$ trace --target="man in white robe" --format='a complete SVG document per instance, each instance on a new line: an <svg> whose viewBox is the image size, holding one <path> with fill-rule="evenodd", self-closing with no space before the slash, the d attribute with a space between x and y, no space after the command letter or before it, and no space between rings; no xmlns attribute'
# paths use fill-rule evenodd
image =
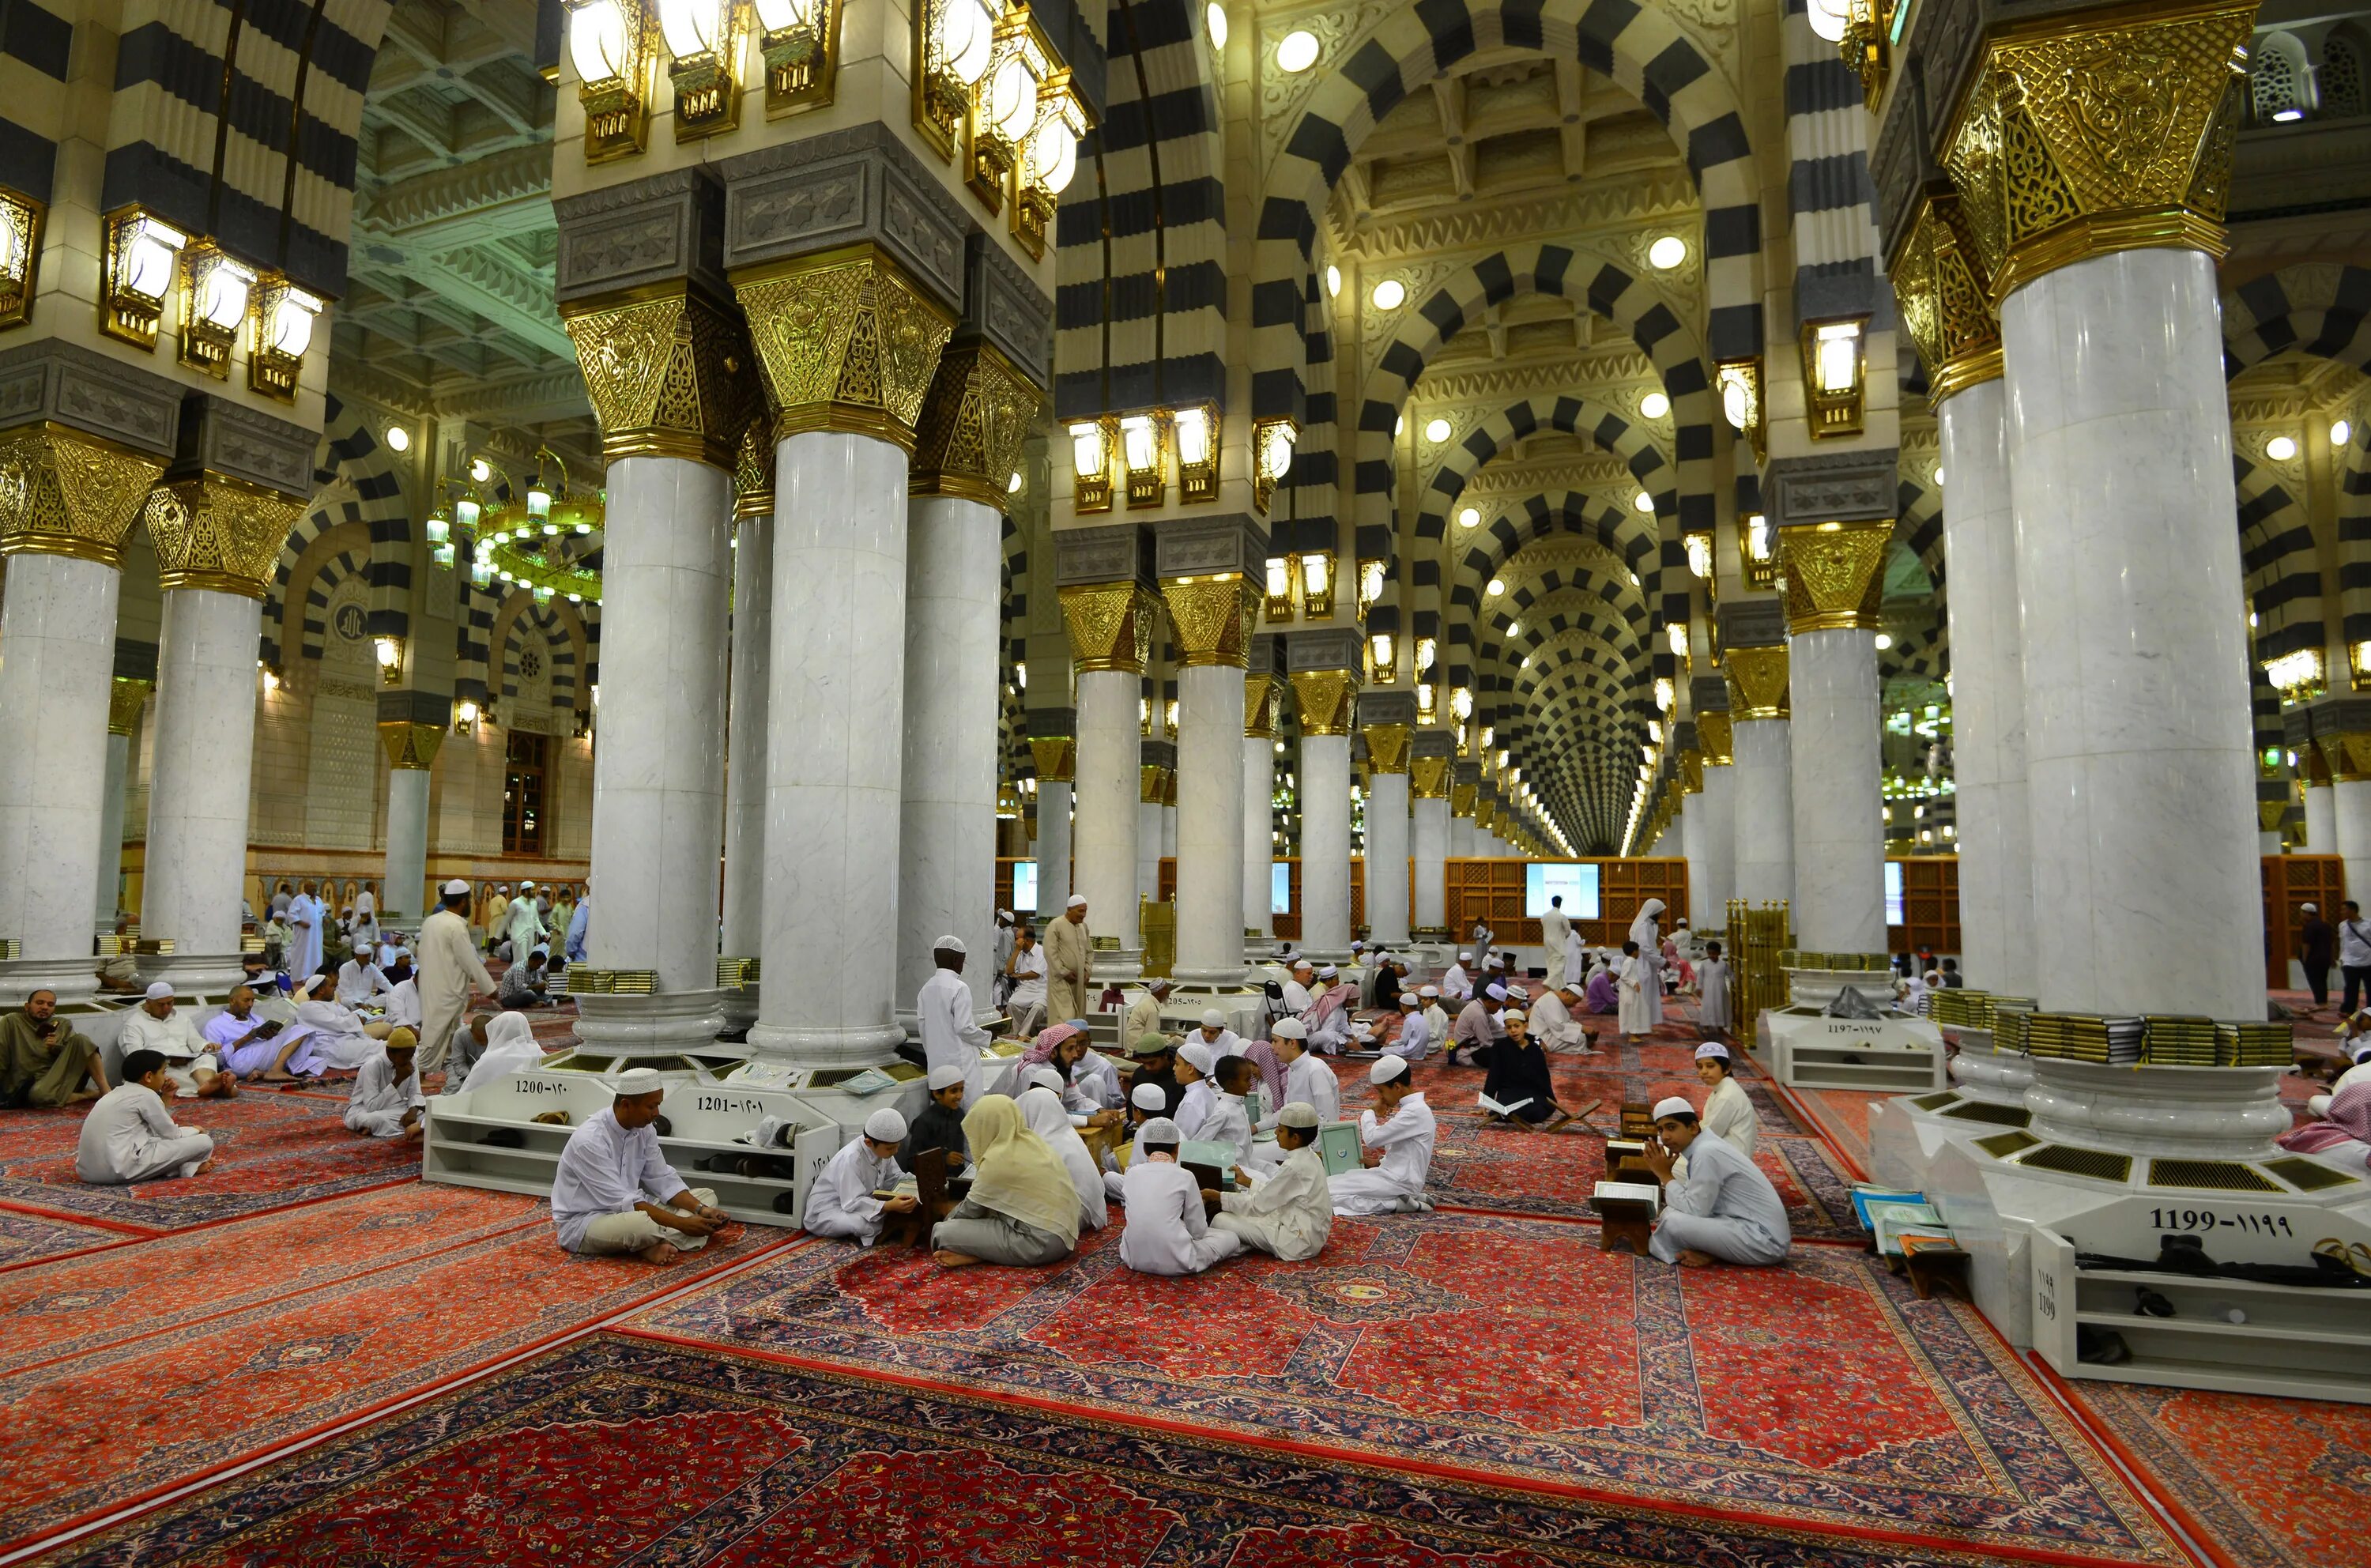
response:
<svg viewBox="0 0 2371 1568"><path fill-rule="evenodd" d="M885 1107L869 1114L861 1136L844 1144L811 1182L802 1227L812 1235L857 1240L867 1248L877 1242L889 1215L912 1213L918 1203L913 1197L878 1198L876 1193L895 1190L906 1175L895 1157L908 1132L906 1118L895 1109Z"/></svg>
<svg viewBox="0 0 2371 1568"><path fill-rule="evenodd" d="M1134 1040L1144 1034L1163 1032L1160 1013L1174 988L1173 981L1165 977L1156 977L1131 993L1118 1037L1123 1040Z"/></svg>
<svg viewBox="0 0 2371 1568"><path fill-rule="evenodd" d="M253 986L243 984L233 988L224 1009L207 1021L202 1032L225 1070L240 1077L260 1077L268 1081L293 1081L293 1076L285 1071L285 1059L301 1046L301 1042L281 1043L278 1037L285 1028L285 1020L273 1020L257 1013L258 993Z"/></svg>
<svg viewBox="0 0 2371 1568"><path fill-rule="evenodd" d="M1403 993L1396 998L1401 1020L1397 1033L1380 1047L1383 1052L1405 1057L1411 1061L1423 1059L1428 1053L1432 1043L1428 1025L1418 997L1413 993Z"/></svg>
<svg viewBox="0 0 2371 1568"><path fill-rule="evenodd" d="M1030 929L1024 928L1015 936L1015 946L1001 968L1011 984L1006 1004L1017 1034L1023 1038L1034 1037L1047 1026L1046 1004L1047 999L1047 963L1044 951Z"/></svg>
<svg viewBox="0 0 2371 1568"><path fill-rule="evenodd" d="M1730 973L1720 941L1706 943L1706 956L1694 965L1699 993L1699 1025L1705 1031L1726 1034L1732 1027L1730 995Z"/></svg>
<svg viewBox="0 0 2371 1568"><path fill-rule="evenodd" d="M1371 1109L1361 1112L1359 1122L1365 1168L1331 1176L1330 1190L1336 1214L1351 1216L1429 1210L1433 1204L1424 1193L1438 1131L1433 1113L1413 1083L1406 1060L1387 1055L1377 1059L1369 1074L1383 1115Z"/></svg>
<svg viewBox="0 0 2371 1568"><path fill-rule="evenodd" d="M383 968L382 972L391 983L384 1003L385 1020L390 1026L410 1028L417 1034L424 1021L416 973L411 968L409 952L399 952L391 968Z"/></svg>
<svg viewBox="0 0 2371 1568"><path fill-rule="evenodd" d="M1784 1262L1792 1240L1785 1208L1772 1183L1753 1161L1700 1126L1697 1115L1685 1099L1675 1095L1658 1102L1652 1110L1659 1137L1647 1145L1643 1161L1664 1182L1663 1201L1649 1250L1657 1260L1701 1267L1716 1262L1757 1266ZM1682 1155L1687 1157L1684 1172L1675 1170Z"/></svg>
<svg viewBox="0 0 2371 1568"><path fill-rule="evenodd" d="M1301 1102L1314 1106L1322 1122L1330 1123L1340 1119L1339 1082L1329 1062L1306 1049L1306 1028L1296 1020L1279 1020L1273 1032L1272 1045L1287 1069L1283 1095L1286 1103ZM1263 1123L1263 1127L1277 1125L1273 1116Z"/></svg>
<svg viewBox="0 0 2371 1568"><path fill-rule="evenodd" d="M213 1167L214 1140L201 1130L174 1124L160 1095L173 1087L163 1058L152 1050L133 1051L122 1059L122 1081L93 1104L79 1131L75 1161L78 1180L92 1184L129 1184L176 1177L188 1178L206 1174Z"/></svg>
<svg viewBox="0 0 2371 1568"><path fill-rule="evenodd" d="M509 944L509 961L514 963L523 963L531 951L542 940L546 933L532 882L522 882L518 894L509 904L502 918L500 937Z"/></svg>
<svg viewBox="0 0 2371 1568"><path fill-rule="evenodd" d="M377 964L360 953L341 963L335 986L335 1000L349 1007L369 1002L376 997L392 991L393 985Z"/></svg>
<svg viewBox="0 0 2371 1568"><path fill-rule="evenodd" d="M1121 1185L1128 1216L1121 1236L1120 1256L1123 1265L1139 1272L1167 1276L1197 1274L1243 1250L1243 1238L1232 1230L1212 1229L1206 1216L1204 1189L1175 1159L1185 1136L1176 1122L1167 1117L1154 1117L1138 1130L1136 1150Z"/></svg>
<svg viewBox="0 0 2371 1568"><path fill-rule="evenodd" d="M232 1098L237 1091L233 1075L222 1071L213 1043L197 1029L192 1013L177 1006L175 989L169 982L156 981L147 986L143 1005L125 1015L116 1040L120 1057L145 1049L163 1056L176 1098Z"/></svg>
<svg viewBox="0 0 2371 1568"><path fill-rule="evenodd" d="M1284 1011L1297 1017L1304 1015L1314 1001L1312 986L1315 976L1315 967L1307 959L1297 959L1291 966L1289 978L1281 987Z"/></svg>
<svg viewBox="0 0 2371 1568"><path fill-rule="evenodd" d="M1093 934L1086 921L1088 904L1083 894L1072 894L1062 915L1048 923L1043 939L1047 970L1047 1018L1059 1021L1084 1016L1090 1009L1093 989Z"/></svg>
<svg viewBox="0 0 2371 1568"><path fill-rule="evenodd" d="M422 1137L424 1126L421 1114L426 1101L420 1090L415 1062L417 1040L413 1031L400 1027L390 1034L382 1052L363 1064L350 1093L343 1119L346 1128L381 1139Z"/></svg>
<svg viewBox="0 0 2371 1568"><path fill-rule="evenodd" d="M472 894L468 882L456 879L444 884L440 897L441 907L424 920L418 937L418 988L422 1014L419 1066L423 1073L440 1071L473 996L492 996L497 989L470 938L466 913Z"/></svg>
<svg viewBox="0 0 2371 1568"><path fill-rule="evenodd" d="M716 1206L712 1191L690 1188L665 1160L654 1129L665 1088L655 1069L636 1066L618 1075L614 1105L595 1113L572 1131L555 1172L551 1198L553 1222L561 1247L583 1255L632 1254L653 1264L674 1263L682 1252L705 1247L711 1236L728 1245L738 1239L742 1229Z"/></svg>
<svg viewBox="0 0 2371 1568"><path fill-rule="evenodd" d="M1474 988L1473 953L1461 951L1455 963L1442 975L1439 985L1439 990L1443 1000L1451 1002L1463 1002L1471 999Z"/></svg>
<svg viewBox="0 0 2371 1568"><path fill-rule="evenodd" d="M1577 979L1567 979L1536 997L1529 1016L1529 1033L1547 1053L1593 1055L1594 1049L1586 1028L1573 1015L1573 1009L1580 1004L1581 986Z"/></svg>
<svg viewBox="0 0 2371 1568"><path fill-rule="evenodd" d="M1209 1221L1214 1229L1238 1236L1246 1247L1289 1261L1305 1261L1321 1253L1330 1235L1333 1203L1325 1169L1317 1147L1319 1114L1314 1107L1298 1101L1283 1107L1277 1117L1277 1137L1283 1158L1266 1172L1238 1167L1238 1190L1220 1195L1221 1212Z"/></svg>
<svg viewBox="0 0 2371 1568"><path fill-rule="evenodd" d="M991 1043L989 1034L975 1021L973 992L962 977L968 948L957 936L947 933L934 941L935 972L919 989L917 1000L918 1026L928 1067L954 1066L965 1072L966 1109L984 1090L985 1073L981 1054Z"/></svg>
<svg viewBox="0 0 2371 1568"><path fill-rule="evenodd" d="M1572 934L1573 922L1563 911L1561 895L1551 897L1550 907L1540 918L1547 967L1546 984L1551 992L1561 986L1567 974L1567 946Z"/></svg>
<svg viewBox="0 0 2371 1568"><path fill-rule="evenodd" d="M299 894L289 903L287 917L293 942L283 957L285 969L300 981L312 976L320 967L324 959L325 928L329 916L326 905L316 896L314 882L304 881Z"/></svg>

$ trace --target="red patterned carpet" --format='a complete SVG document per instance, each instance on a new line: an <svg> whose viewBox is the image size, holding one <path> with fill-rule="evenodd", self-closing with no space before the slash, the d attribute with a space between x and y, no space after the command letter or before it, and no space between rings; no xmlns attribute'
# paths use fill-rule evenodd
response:
<svg viewBox="0 0 2371 1568"><path fill-rule="evenodd" d="M126 1240L126 1233L77 1223L51 1216L0 1210L0 1273L44 1259Z"/></svg>

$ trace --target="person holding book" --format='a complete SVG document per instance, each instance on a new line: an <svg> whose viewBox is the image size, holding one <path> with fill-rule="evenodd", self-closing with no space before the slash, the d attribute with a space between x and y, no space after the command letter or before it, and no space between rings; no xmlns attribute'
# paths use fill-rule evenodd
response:
<svg viewBox="0 0 2371 1568"><path fill-rule="evenodd" d="M1424 1193L1438 1132L1434 1114L1413 1081L1409 1065L1404 1057L1386 1055L1376 1060L1369 1074L1383 1114L1371 1109L1360 1113L1363 1170L1344 1171L1330 1177L1330 1191L1336 1216L1428 1211L1433 1205Z"/></svg>
<svg viewBox="0 0 2371 1568"><path fill-rule="evenodd" d="M1486 1072L1482 1096L1483 1108L1492 1120L1538 1132L1555 1133L1572 1118L1555 1102L1552 1077L1543 1047L1529 1035L1525 1011L1509 1007L1498 1015L1505 1032L1478 1054Z"/></svg>
<svg viewBox="0 0 2371 1568"><path fill-rule="evenodd" d="M1226 1144L1234 1150L1233 1163L1240 1165L1252 1159L1254 1132L1244 1098L1257 1078L1257 1068L1248 1058L1238 1055L1221 1058L1217 1064L1212 1101L1196 1135L1197 1141Z"/></svg>
<svg viewBox="0 0 2371 1568"><path fill-rule="evenodd" d="M910 1133L904 1115L893 1108L882 1108L866 1118L862 1136L848 1142L827 1162L811 1185L804 1211L804 1228L815 1236L853 1239L869 1248L879 1239L887 1216L912 1213L919 1202L913 1196L879 1197L878 1193L893 1192L906 1176L898 1162L901 1145ZM965 1084L961 1068L953 1068L957 1095Z"/></svg>
<svg viewBox="0 0 2371 1568"><path fill-rule="evenodd" d="M925 1081L931 1100L901 1134L900 1147L895 1151L897 1163L906 1170L912 1170L916 1156L932 1149L946 1150L946 1166L951 1176L966 1163L966 1147L964 1136L962 1106L968 1089L968 1076L963 1066L949 1063L931 1067Z"/></svg>
<svg viewBox="0 0 2371 1568"><path fill-rule="evenodd" d="M1699 1117L1703 1129L1714 1134L1750 1160L1754 1156L1759 1120L1744 1090L1733 1077L1733 1060L1726 1045L1708 1042L1697 1047L1694 1058L1698 1078L1710 1090Z"/></svg>
<svg viewBox="0 0 2371 1568"><path fill-rule="evenodd" d="M1220 1194L1205 1189L1177 1160L1185 1138L1177 1123L1169 1117L1155 1117L1139 1130L1136 1153L1126 1174L1122 1196L1128 1212L1120 1244L1121 1263L1137 1272L1166 1275L1197 1274L1243 1251L1243 1238L1232 1230L1211 1228L1205 1205L1217 1201Z"/></svg>
<svg viewBox="0 0 2371 1568"><path fill-rule="evenodd" d="M1658 1136L1647 1144L1641 1159L1663 1184L1661 1205L1649 1249L1654 1258L1685 1266L1706 1266L1716 1262L1761 1267L1784 1262L1791 1243L1791 1231L1784 1205L1768 1178L1751 1159L1703 1127L1695 1111L1684 1098L1672 1096L1657 1102L1652 1111ZM1678 1169L1682 1156L1686 1156L1685 1170Z"/></svg>
<svg viewBox="0 0 2371 1568"><path fill-rule="evenodd" d="M1239 1236L1244 1246L1287 1261L1305 1261L1321 1253L1329 1237L1333 1207L1326 1170L1318 1147L1320 1116L1315 1106L1296 1101L1284 1106L1276 1115L1277 1143L1284 1158L1266 1172L1237 1167L1237 1190L1220 1195L1220 1213L1210 1221L1214 1228Z"/></svg>
<svg viewBox="0 0 2371 1568"><path fill-rule="evenodd" d="M1278 1020L1272 1043L1285 1066L1285 1081L1278 1108L1297 1101L1314 1106L1322 1123L1339 1120L1339 1082L1329 1063L1306 1049L1306 1027L1297 1020ZM1272 1118L1263 1120L1262 1128L1277 1124Z"/></svg>

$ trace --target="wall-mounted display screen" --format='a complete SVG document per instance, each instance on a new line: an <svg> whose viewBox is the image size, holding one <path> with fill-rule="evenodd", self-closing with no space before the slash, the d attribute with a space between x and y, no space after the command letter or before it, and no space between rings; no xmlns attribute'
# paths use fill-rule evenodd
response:
<svg viewBox="0 0 2371 1568"><path fill-rule="evenodd" d="M1889 926L1897 927L1906 925L1903 871L1901 862L1890 860L1885 863L1884 878L1886 921Z"/></svg>
<svg viewBox="0 0 2371 1568"><path fill-rule="evenodd" d="M1012 909L1017 913L1035 913L1038 907L1037 864L1035 860L1015 860L1012 867Z"/></svg>
<svg viewBox="0 0 2371 1568"><path fill-rule="evenodd" d="M1554 862L1532 861L1526 864L1526 889L1525 916L1535 919L1550 912L1550 899L1562 897L1561 913L1575 920L1600 919L1599 866L1593 862Z"/></svg>
<svg viewBox="0 0 2371 1568"><path fill-rule="evenodd" d="M1272 865L1271 886L1271 913L1280 915L1292 914L1290 892L1290 865L1284 861L1273 861Z"/></svg>

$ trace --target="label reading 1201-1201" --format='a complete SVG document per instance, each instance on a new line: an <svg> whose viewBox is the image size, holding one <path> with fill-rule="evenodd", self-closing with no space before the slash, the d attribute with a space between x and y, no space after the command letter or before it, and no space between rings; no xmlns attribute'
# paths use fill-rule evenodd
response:
<svg viewBox="0 0 2371 1568"><path fill-rule="evenodd" d="M2222 1228L2232 1228L2257 1234L2289 1236L2294 1234L2288 1217L2283 1215L2264 1214L2217 1215L2211 1211L2194 1208L2151 1208L2149 1223L2152 1228L2175 1231L2205 1231Z"/></svg>

